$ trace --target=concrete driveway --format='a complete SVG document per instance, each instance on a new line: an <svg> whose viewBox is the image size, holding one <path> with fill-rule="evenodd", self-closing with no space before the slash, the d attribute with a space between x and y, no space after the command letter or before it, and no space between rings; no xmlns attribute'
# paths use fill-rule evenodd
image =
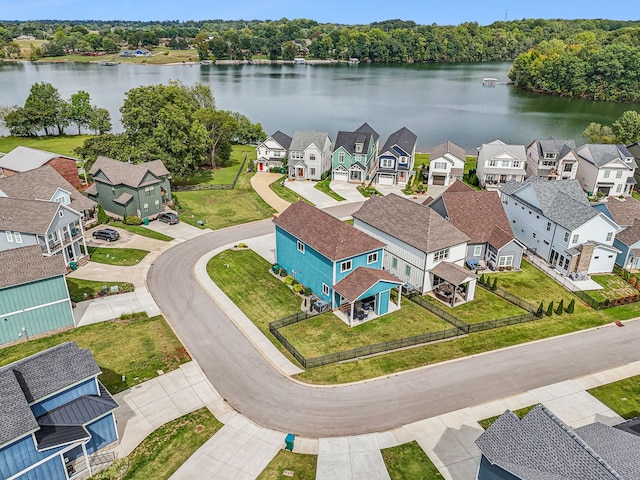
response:
<svg viewBox="0 0 640 480"><path fill-rule="evenodd" d="M180 222L176 224L172 225L154 220L149 223L145 228L170 236L177 240L182 241L188 240L210 232L212 231L207 228L201 229L184 222Z"/></svg>

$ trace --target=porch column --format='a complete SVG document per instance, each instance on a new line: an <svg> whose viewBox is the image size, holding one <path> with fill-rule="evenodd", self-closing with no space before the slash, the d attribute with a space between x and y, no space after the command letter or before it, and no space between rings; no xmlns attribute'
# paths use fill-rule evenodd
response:
<svg viewBox="0 0 640 480"><path fill-rule="evenodd" d="M353 303L350 303L350 312L349 325L351 328L353 319L354 313L354 308L355 302L351 302Z"/></svg>
<svg viewBox="0 0 640 480"><path fill-rule="evenodd" d="M59 456L61 462L63 466L65 476L66 480L69 480L69 475L67 469L67 465L64 458L64 452L62 453L60 453Z"/></svg>
<svg viewBox="0 0 640 480"><path fill-rule="evenodd" d="M399 285L398 288L398 292L397 305L399 309L401 305L401 297L402 289L402 285Z"/></svg>
<svg viewBox="0 0 640 480"><path fill-rule="evenodd" d="M82 447L83 453L88 471L89 471L89 475L92 476L91 466L90 463L87 453L86 448L86 444L84 443L83 442Z"/></svg>

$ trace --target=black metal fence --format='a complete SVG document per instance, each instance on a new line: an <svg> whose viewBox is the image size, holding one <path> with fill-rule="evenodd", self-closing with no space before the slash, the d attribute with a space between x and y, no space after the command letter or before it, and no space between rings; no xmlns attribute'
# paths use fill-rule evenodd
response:
<svg viewBox="0 0 640 480"><path fill-rule="evenodd" d="M247 162L247 156L245 152L243 161L235 176L234 181L230 184L207 184L185 185L175 185L171 188L176 192L181 191L189 191L212 190L231 190L235 189L235 187L241 174L244 170L245 166Z"/></svg>
<svg viewBox="0 0 640 480"><path fill-rule="evenodd" d="M456 316L442 308L438 305L426 299L419 294L414 293L405 297L408 299L442 319L457 328L466 332L468 328L468 324Z"/></svg>
<svg viewBox="0 0 640 480"><path fill-rule="evenodd" d="M488 285L482 284L478 282L477 284L481 287L493 293L511 303L531 313L536 313L538 309L538 306L535 306L517 296L498 286L494 289L489 287Z"/></svg>

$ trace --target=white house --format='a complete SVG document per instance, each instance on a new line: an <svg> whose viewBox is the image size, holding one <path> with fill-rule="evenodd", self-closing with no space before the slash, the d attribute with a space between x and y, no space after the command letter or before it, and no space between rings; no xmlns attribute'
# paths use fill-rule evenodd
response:
<svg viewBox="0 0 640 480"><path fill-rule="evenodd" d="M394 194L381 197L370 197L353 216L355 227L386 244L383 262L383 268L422 293L434 291L436 297L453 305L472 300L474 296L477 276L463 267L467 249L468 237L430 208ZM445 300L447 291L456 295Z"/></svg>
<svg viewBox="0 0 640 480"><path fill-rule="evenodd" d="M258 172L268 172L270 168L274 167L283 168L283 162L287 157L290 146L292 141L291 137L280 131L276 131L276 132L258 145L256 149L257 151L257 159L256 163Z"/></svg>
<svg viewBox="0 0 640 480"><path fill-rule="evenodd" d="M482 187L494 190L498 188L510 180L520 181L524 180L526 173L526 153L524 145L510 145L506 144L500 140L495 140L491 143L481 145L478 149L476 174Z"/></svg>
<svg viewBox="0 0 640 480"><path fill-rule="evenodd" d="M573 273L611 273L619 250L613 246L616 234L619 229L618 225L603 213L590 205L577 180L559 180L551 182L535 177L530 177L523 182L509 181L502 188L500 192L502 202L514 234L517 239L537 255L543 258L560 272L566 275Z"/></svg>
<svg viewBox="0 0 640 480"><path fill-rule="evenodd" d="M550 180L567 179L575 179L578 169L578 158L575 150L576 146L574 140L563 140L552 138L547 139L538 139L533 141L527 148L527 176L538 176L544 179Z"/></svg>
<svg viewBox="0 0 640 480"><path fill-rule="evenodd" d="M448 141L435 147L434 147L430 155L430 159L428 181L428 185L440 185L447 186L458 180L462 181L466 157L466 151L452 142Z"/></svg>
<svg viewBox="0 0 640 480"><path fill-rule="evenodd" d="M292 139L289 149L289 159L288 164L289 178L295 180L320 180L323 173L327 171L331 168L331 143L328 133L313 131L296 131Z"/></svg>
<svg viewBox="0 0 640 480"><path fill-rule="evenodd" d="M579 164L577 177L583 189L590 195L600 192L607 196L630 195L636 183L634 175L637 166L633 154L623 145L599 144L588 144L576 149Z"/></svg>

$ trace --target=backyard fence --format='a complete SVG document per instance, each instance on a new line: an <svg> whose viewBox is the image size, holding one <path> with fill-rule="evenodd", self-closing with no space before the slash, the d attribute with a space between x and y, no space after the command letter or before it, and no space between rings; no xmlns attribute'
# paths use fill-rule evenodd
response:
<svg viewBox="0 0 640 480"><path fill-rule="evenodd" d="M181 191L189 191L212 190L231 190L235 189L235 187L241 174L244 170L245 166L247 162L247 155L245 152L243 161L235 176L234 181L230 184L208 184L186 185L175 185L171 188L176 192Z"/></svg>
<svg viewBox="0 0 640 480"><path fill-rule="evenodd" d="M493 293L507 301L531 313L536 313L539 306L534 306L528 302L500 287L497 287L494 289L484 284L476 283L481 287Z"/></svg>

